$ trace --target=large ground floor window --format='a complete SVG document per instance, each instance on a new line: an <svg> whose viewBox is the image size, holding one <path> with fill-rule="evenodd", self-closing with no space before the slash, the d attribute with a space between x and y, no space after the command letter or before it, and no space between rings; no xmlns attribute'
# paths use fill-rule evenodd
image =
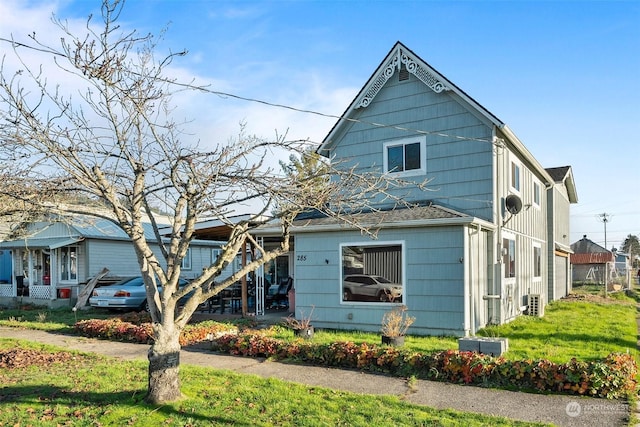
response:
<svg viewBox="0 0 640 427"><path fill-rule="evenodd" d="M342 301L378 302L383 303L402 302L404 293L403 278L403 243L393 243L379 244L347 244L341 245L342 268Z"/></svg>

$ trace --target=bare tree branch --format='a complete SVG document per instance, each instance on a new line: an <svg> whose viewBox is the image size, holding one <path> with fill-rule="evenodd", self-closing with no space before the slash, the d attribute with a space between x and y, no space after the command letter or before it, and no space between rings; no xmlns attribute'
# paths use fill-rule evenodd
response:
<svg viewBox="0 0 640 427"><path fill-rule="evenodd" d="M374 169L364 169L353 163L328 162L313 153L307 141L289 141L284 133L271 140L247 134L242 125L236 139L214 142L203 151L196 142L185 139L181 123L176 123L172 115L172 96L183 90L197 91L203 88L166 77L166 68L184 51L157 58L157 39L149 35L141 36L135 31L123 31L117 23L124 1L104 0L100 27L89 16L86 35L74 35L62 20L55 20L63 35L57 48L32 35L33 46L0 38L11 46L17 59L24 50L54 58L54 64L69 77L63 82L47 82L48 69L31 67L22 60L22 69L11 73L4 61L0 67L0 178L0 215L22 222L47 214L81 213L109 219L123 229L131 240L147 290L147 298L154 326L154 343L150 351L149 402L160 402L180 398L176 368L171 355L179 351L178 335L198 305L280 255L288 252L292 221L302 212L317 211L374 236L377 231L375 225L360 223L355 213L370 210L382 200L391 206L407 205L402 190L404 182ZM181 266L195 234L197 221L214 217L230 227L230 234L219 258L185 287L179 288ZM281 225L281 245L273 249L262 247L250 236L253 228L276 221ZM222 277L224 266L232 262L248 240L261 254L229 277ZM234 222L229 217L239 205L251 205L255 211L246 221ZM157 221L156 212L168 213L171 224L169 231ZM148 241L143 227L149 220L154 231L155 241ZM290 158L283 170L268 160L275 158ZM162 248L160 257L151 248L156 242ZM188 302L181 308L177 301L188 296ZM412 183L414 187L426 189L426 183Z"/></svg>

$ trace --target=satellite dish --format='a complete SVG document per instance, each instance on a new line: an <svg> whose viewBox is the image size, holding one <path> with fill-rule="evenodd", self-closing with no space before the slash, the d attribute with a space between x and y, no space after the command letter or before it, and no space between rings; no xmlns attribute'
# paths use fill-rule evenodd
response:
<svg viewBox="0 0 640 427"><path fill-rule="evenodd" d="M522 200L516 195L508 195L505 201L505 206L508 212L514 215L520 212L522 208Z"/></svg>

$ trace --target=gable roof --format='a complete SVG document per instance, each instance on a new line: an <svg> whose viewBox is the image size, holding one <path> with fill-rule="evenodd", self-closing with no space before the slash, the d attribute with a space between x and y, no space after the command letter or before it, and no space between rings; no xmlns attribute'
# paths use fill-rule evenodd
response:
<svg viewBox="0 0 640 427"><path fill-rule="evenodd" d="M605 248L588 239L585 234L582 239L572 244L571 247L574 253L570 255L571 263L574 264L603 264L609 262L613 262L615 258L613 253Z"/></svg>
<svg viewBox="0 0 640 427"><path fill-rule="evenodd" d="M555 183L564 185L566 187L569 198L570 203L577 203L578 199L574 180L571 166L561 166L563 167L546 168L546 170L555 182Z"/></svg>
<svg viewBox="0 0 640 427"><path fill-rule="evenodd" d="M357 109L366 108L394 74L404 68L436 93L447 92L454 94L471 108L500 130L509 143L515 148L547 184L552 184L553 180L547 172L505 123L461 89L398 40L392 48L332 128L316 151L320 155L327 156L331 147L335 142L335 138L348 123L352 121ZM391 126L392 124L369 123L373 126ZM426 134L430 134L428 130L422 130Z"/></svg>
<svg viewBox="0 0 640 427"><path fill-rule="evenodd" d="M589 239L584 235L582 239L572 244L571 243L571 248L576 254L583 253L610 253L612 252Z"/></svg>
<svg viewBox="0 0 640 427"><path fill-rule="evenodd" d="M392 48L368 80L324 139L317 151L320 155L326 150L326 146L332 144L334 135L338 132L355 110L367 107L391 77L404 66L409 73L413 74L421 81L435 92L452 91L486 117L490 122L499 127L505 126L503 122L446 78L434 68L399 41Z"/></svg>
<svg viewBox="0 0 640 427"><path fill-rule="evenodd" d="M24 236L10 240L0 242L0 248L19 248L26 247L34 249L39 248L53 249L77 243L87 239L127 241L132 241L124 230L113 222L104 218L74 214L63 220L44 221L27 224L27 232ZM148 242L157 242L151 223L143 223L144 235ZM219 246L223 242L194 240L190 243Z"/></svg>

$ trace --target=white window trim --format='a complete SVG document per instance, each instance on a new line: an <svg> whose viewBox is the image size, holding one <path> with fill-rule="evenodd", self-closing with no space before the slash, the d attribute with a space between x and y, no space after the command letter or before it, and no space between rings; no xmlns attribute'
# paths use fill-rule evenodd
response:
<svg viewBox="0 0 640 427"><path fill-rule="evenodd" d="M519 264L518 243L515 233L508 232L502 230L500 243L503 251L506 249L502 246L503 240L507 239L515 242L515 250L514 254L515 258L515 263L514 267L515 271L515 276L511 277L505 277L505 268L503 261L503 253L500 254L500 257L502 266L501 277L505 284L511 283L515 283L516 280L519 274Z"/></svg>
<svg viewBox="0 0 640 427"><path fill-rule="evenodd" d="M535 258L534 256L533 262L533 266L532 277L534 282L538 282L542 280L543 266L543 256L542 247L541 243L535 242L533 244L533 250L532 252L535 256L535 248L541 249L540 250L540 275L538 276L535 275Z"/></svg>
<svg viewBox="0 0 640 427"><path fill-rule="evenodd" d="M69 245L71 246L66 246L56 249L57 253L56 260L57 266L56 265L57 275L57 279L60 284L75 284L79 283L79 270L78 272L80 262L79 258L80 254L80 247L77 245ZM62 274L64 270L62 263L63 261L62 251L65 249L70 250L71 248L75 248L76 260L76 276L74 280L69 278L65 279L62 278Z"/></svg>
<svg viewBox="0 0 640 427"><path fill-rule="evenodd" d="M522 164L515 158L510 158L508 167L509 171L508 176L509 182L509 187L511 191L519 195L520 195L523 187L523 171ZM518 179L520 188L518 189L513 186L513 165L515 165L518 167L519 175Z"/></svg>
<svg viewBox="0 0 640 427"><path fill-rule="evenodd" d="M411 138L405 138L396 140L388 141L383 144L383 169L385 173L391 173L395 176L402 177L424 175L426 174L426 136L418 136ZM388 164L388 147L410 144L420 142L420 168L398 172L389 171Z"/></svg>
<svg viewBox="0 0 640 427"><path fill-rule="evenodd" d="M401 305L407 305L406 280L407 273L406 268L407 263L406 258L406 244L404 240L400 241L380 241L350 242L340 243L338 257L340 260L340 267L339 276L340 280L338 290L338 295L340 305L360 306L364 305L369 306L383 307ZM402 303L386 303L366 301L343 301L343 290L344 272L342 266L342 261L343 247L350 246L366 246L370 247L391 246L399 246L401 247L402 267Z"/></svg>
<svg viewBox="0 0 640 427"><path fill-rule="evenodd" d="M532 205L536 208L540 209L541 208L542 196L542 185L538 180L534 179L533 181L532 190ZM538 187L539 191L539 199L536 203L535 196L535 190L536 186Z"/></svg>
<svg viewBox="0 0 640 427"><path fill-rule="evenodd" d="M191 270L192 268L192 262L191 255L192 253L191 248L187 248L187 251L184 258L182 259L181 266L181 270Z"/></svg>
<svg viewBox="0 0 640 427"><path fill-rule="evenodd" d="M211 257L210 264L212 265L217 261L219 257L222 253L222 250L217 248L215 248L211 250Z"/></svg>

